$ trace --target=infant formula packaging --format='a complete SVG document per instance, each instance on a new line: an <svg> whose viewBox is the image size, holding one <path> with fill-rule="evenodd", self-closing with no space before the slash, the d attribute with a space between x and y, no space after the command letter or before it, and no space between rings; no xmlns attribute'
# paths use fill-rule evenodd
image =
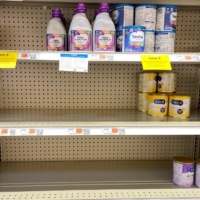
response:
<svg viewBox="0 0 200 200"><path fill-rule="evenodd" d="M155 73L149 72L151 73L146 72L142 72L140 73L139 74L139 89L138 87L139 92L144 92L148 93L152 92L156 92L157 78L157 73Z"/></svg>
<svg viewBox="0 0 200 200"><path fill-rule="evenodd" d="M74 16L70 25L69 32L69 50L72 51L84 51L88 52L92 51L92 29L90 24L86 16L86 5L82 3L78 3L76 7L76 13Z"/></svg>
<svg viewBox="0 0 200 200"><path fill-rule="evenodd" d="M127 27L123 27L123 52L144 52L145 48L145 34L146 28L143 26L125 26Z"/></svg>
<svg viewBox="0 0 200 200"><path fill-rule="evenodd" d="M177 118L186 118L190 116L190 109L191 97L190 95L186 95L172 94L174 95L170 95L169 100L169 116Z"/></svg>
<svg viewBox="0 0 200 200"><path fill-rule="evenodd" d="M168 95L159 93L152 93L154 94L149 94L148 97L148 103L149 101L148 108L148 114L154 116L160 116L162 117L167 115L168 109Z"/></svg>
<svg viewBox="0 0 200 200"><path fill-rule="evenodd" d="M177 17L177 7L175 6L162 6L157 8L157 16L156 31L165 31L172 30L176 31Z"/></svg>
<svg viewBox="0 0 200 200"><path fill-rule="evenodd" d="M117 30L116 33L116 51L118 52L122 52L123 42L123 30Z"/></svg>
<svg viewBox="0 0 200 200"><path fill-rule="evenodd" d="M145 41L145 52L154 52L155 48L155 32L153 31L146 30Z"/></svg>
<svg viewBox="0 0 200 200"><path fill-rule="evenodd" d="M173 183L177 185L177 186L184 187L191 187L193 185L194 181L194 163L195 163L194 159L186 157L173 157Z"/></svg>
<svg viewBox="0 0 200 200"><path fill-rule="evenodd" d="M160 72L162 73L158 73L157 82L158 80L158 92L163 92L172 93L176 91L176 81L177 73L175 72Z"/></svg>
<svg viewBox="0 0 200 200"><path fill-rule="evenodd" d="M125 26L131 26L133 25L134 15L134 6L130 4L116 4L118 5L114 5L112 11L112 19L115 25L116 29L116 30L121 29Z"/></svg>
<svg viewBox="0 0 200 200"><path fill-rule="evenodd" d="M98 14L95 20L93 31L93 51L96 52L115 52L116 50L116 30L113 22L109 15L109 11L110 7L108 3L101 3L99 7L100 14Z"/></svg>
<svg viewBox="0 0 200 200"><path fill-rule="evenodd" d="M138 94L138 110L142 111L143 112L147 112L148 110L148 93L144 93L140 92Z"/></svg>
<svg viewBox="0 0 200 200"><path fill-rule="evenodd" d="M66 51L67 49L67 40L66 31L64 25L61 20L62 15L60 10L58 9L53 9L52 12L52 18L49 22L47 27L46 36L46 47L47 51Z"/></svg>
<svg viewBox="0 0 200 200"><path fill-rule="evenodd" d="M165 52L172 53L174 52L175 44L175 31L157 31L159 32L155 32L156 37L155 48L155 52Z"/></svg>
<svg viewBox="0 0 200 200"><path fill-rule="evenodd" d="M200 187L200 160L199 158L196 162L196 171L195 180L195 184L199 189Z"/></svg>
<svg viewBox="0 0 200 200"><path fill-rule="evenodd" d="M146 30L151 30L155 31L156 21L156 8L158 8L154 5L150 4L146 4L142 5L139 5L135 7L135 25L145 26L146 28Z"/></svg>

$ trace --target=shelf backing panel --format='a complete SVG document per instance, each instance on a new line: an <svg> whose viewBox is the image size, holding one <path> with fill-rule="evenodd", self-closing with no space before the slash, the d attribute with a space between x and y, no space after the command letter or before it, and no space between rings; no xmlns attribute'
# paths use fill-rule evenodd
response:
<svg viewBox="0 0 200 200"><path fill-rule="evenodd" d="M3 149L2 156L2 161L51 161L74 160L144 160L166 160L170 159L174 156L185 156L194 157L194 136L80 136L40 137L34 137L30 136L28 137L2 137L2 145Z"/></svg>

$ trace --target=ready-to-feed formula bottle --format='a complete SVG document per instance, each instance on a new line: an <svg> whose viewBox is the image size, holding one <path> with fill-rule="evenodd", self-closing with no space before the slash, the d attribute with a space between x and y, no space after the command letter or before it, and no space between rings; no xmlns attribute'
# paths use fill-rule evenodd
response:
<svg viewBox="0 0 200 200"><path fill-rule="evenodd" d="M110 7L108 3L101 3L99 7L100 14L96 17L93 30L93 51L96 52L115 52L116 50L116 31L115 26L112 20L109 15L109 13Z"/></svg>
<svg viewBox="0 0 200 200"><path fill-rule="evenodd" d="M94 19L91 25L92 27L93 30L94 24L96 17L100 12L99 10L95 10L94 15Z"/></svg>
<svg viewBox="0 0 200 200"><path fill-rule="evenodd" d="M66 51L67 45L67 37L65 28L61 20L61 11L58 9L53 9L52 12L52 18L49 22L47 27L46 36L46 47L47 51Z"/></svg>
<svg viewBox="0 0 200 200"><path fill-rule="evenodd" d="M86 5L82 3L78 3L80 4L77 4L75 14L70 25L69 32L69 51L74 51L78 52L82 51L91 52L92 50L92 29L89 20L87 19L86 12Z"/></svg>

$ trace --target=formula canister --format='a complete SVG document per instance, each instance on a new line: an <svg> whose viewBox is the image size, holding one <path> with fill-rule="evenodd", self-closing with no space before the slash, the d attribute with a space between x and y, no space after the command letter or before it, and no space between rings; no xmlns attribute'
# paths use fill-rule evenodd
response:
<svg viewBox="0 0 200 200"><path fill-rule="evenodd" d="M139 73L139 92L156 92L157 78L157 73L152 73L152 72L150 73L146 72L143 72Z"/></svg>
<svg viewBox="0 0 200 200"><path fill-rule="evenodd" d="M176 30L177 18L177 7L175 6L161 6L157 8L157 16L156 31L160 31L173 30L175 31Z"/></svg>
<svg viewBox="0 0 200 200"><path fill-rule="evenodd" d="M139 5L135 7L135 25L145 26L146 28L146 30L151 30L155 31L156 21L156 8L158 8L154 5L150 4L142 4L144 5Z"/></svg>
<svg viewBox="0 0 200 200"><path fill-rule="evenodd" d="M116 30L116 52L122 52L123 42L123 30L122 29L120 30Z"/></svg>
<svg viewBox="0 0 200 200"><path fill-rule="evenodd" d="M172 117L179 118L186 118L190 116L190 110L191 96L189 95L184 95L174 94L169 96L169 113L168 115Z"/></svg>
<svg viewBox="0 0 200 200"><path fill-rule="evenodd" d="M112 7L112 19L115 25L116 29L116 30L121 29L125 26L131 26L133 25L134 17L134 6L130 4L117 4Z"/></svg>
<svg viewBox="0 0 200 200"><path fill-rule="evenodd" d="M146 28L143 26L125 26L127 27L123 27L123 52L144 52L145 48L145 34Z"/></svg>
<svg viewBox="0 0 200 200"><path fill-rule="evenodd" d="M155 46L155 52L166 52L171 53L169 52L173 53L174 52L175 44L175 31L159 31L155 32L156 37Z"/></svg>
<svg viewBox="0 0 200 200"><path fill-rule="evenodd" d="M177 73L175 72L160 72L162 73L158 73L157 79L158 83L158 92L163 92L172 93L176 91L176 79Z"/></svg>
<svg viewBox="0 0 200 200"><path fill-rule="evenodd" d="M166 116L168 111L168 95L159 93L152 93L154 94L149 94L148 96L148 100L149 104L148 105L148 114L154 116Z"/></svg>
<svg viewBox="0 0 200 200"><path fill-rule="evenodd" d="M186 157L180 157L176 156L178 157L173 157L173 183L181 187L191 187L193 185L194 181L194 163L195 163L194 159Z"/></svg>
<svg viewBox="0 0 200 200"><path fill-rule="evenodd" d="M200 160L199 158L196 162L196 169L195 180L195 184L199 189L200 187Z"/></svg>
<svg viewBox="0 0 200 200"><path fill-rule="evenodd" d="M155 50L155 31L146 30L145 41L145 52L154 52Z"/></svg>
<svg viewBox="0 0 200 200"><path fill-rule="evenodd" d="M148 95L150 94L146 93L139 92L138 95L138 110L139 110L143 112L147 112L148 110Z"/></svg>

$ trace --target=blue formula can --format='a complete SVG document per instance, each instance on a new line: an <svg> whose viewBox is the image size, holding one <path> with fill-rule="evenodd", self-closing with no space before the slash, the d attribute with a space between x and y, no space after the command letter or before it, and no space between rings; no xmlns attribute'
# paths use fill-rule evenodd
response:
<svg viewBox="0 0 200 200"><path fill-rule="evenodd" d="M176 30L177 18L177 7L175 6L160 6L162 7L158 7L157 12L157 18L156 31L161 31Z"/></svg>
<svg viewBox="0 0 200 200"><path fill-rule="evenodd" d="M134 6L130 4L116 4L118 5L114 5L112 9L112 19L115 25L116 29L116 30L123 29L124 26L131 26L133 25L134 17Z"/></svg>
<svg viewBox="0 0 200 200"><path fill-rule="evenodd" d="M146 28L143 26L125 26L127 27L123 27L123 52L144 52L145 48L145 34Z"/></svg>
<svg viewBox="0 0 200 200"><path fill-rule="evenodd" d="M146 30L151 30L155 31L156 23L156 8L158 7L152 4L142 4L144 5L139 5L135 7L135 25L144 26L146 27Z"/></svg>
<svg viewBox="0 0 200 200"><path fill-rule="evenodd" d="M175 31L157 31L159 32L155 32L156 37L155 48L155 52L162 52L173 53L175 48L174 49L175 45Z"/></svg>
<svg viewBox="0 0 200 200"><path fill-rule="evenodd" d="M123 40L123 30L122 29L120 30L116 30L116 52L122 52Z"/></svg>

